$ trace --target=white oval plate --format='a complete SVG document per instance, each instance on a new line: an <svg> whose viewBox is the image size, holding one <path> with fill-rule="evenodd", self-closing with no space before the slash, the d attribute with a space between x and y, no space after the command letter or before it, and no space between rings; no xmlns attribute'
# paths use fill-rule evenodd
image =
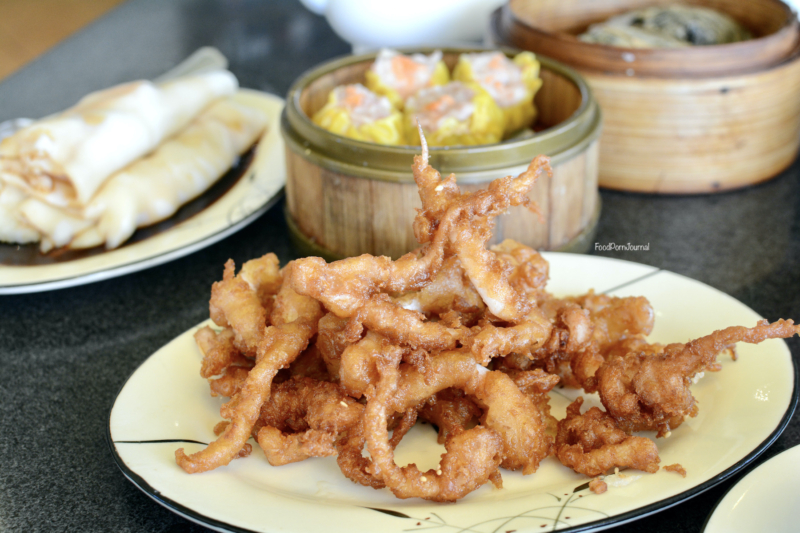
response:
<svg viewBox="0 0 800 533"><path fill-rule="evenodd" d="M800 520L800 508L797 495L798 481L800 477L800 446L796 446L773 457L743 477L726 495L718 504L705 526L704 533L742 533L756 531L765 531L771 533L792 533L797 531Z"/></svg>
<svg viewBox="0 0 800 533"><path fill-rule="evenodd" d="M146 239L87 257L52 264L8 266L0 264L0 294L14 294L38 292L75 286L107 279L142 270L182 257L208 246L245 227L259 217L279 198L286 179L284 147L280 132L280 116L285 103L280 97L252 90L241 89L234 98L267 112L269 119L268 129L258 144L254 158L240 179L226 192L210 205L190 218ZM16 246L0 242L0 246L11 248Z"/></svg>
<svg viewBox="0 0 800 533"><path fill-rule="evenodd" d="M193 453L215 438L213 433L222 399L210 397L206 380L199 377L201 355L192 338L194 327L159 350L143 363L123 387L110 414L109 437L113 455L126 477L158 503L191 520L220 531L294 532L413 531L435 528L443 532L551 531L556 529L597 530L639 518L676 504L707 489L744 467L776 439L787 423L796 403L795 372L788 347L782 340L738 346L738 362L722 356L723 371L708 374L692 389L701 407L699 415L673 431L670 438L657 441L663 465L681 463L689 473L686 478L664 470L652 475L633 471L606 478L610 485L607 493L596 496L587 489L587 480L549 457L532 476L503 471L504 489L498 490L486 485L455 504L438 504L415 499L398 500L386 489L378 491L354 484L341 474L333 457L317 458L279 467L270 467L256 443L251 456L210 472L188 475L175 464L174 451L180 446ZM760 317L737 300L699 282L649 266L590 256L548 253L552 276L548 286L555 295L580 294L591 288L619 296L645 295L656 309L656 325L650 340L662 342L686 341L730 325L753 326ZM430 425L416 425L398 447L398 463L414 461L424 470L437 464L442 450ZM577 391L558 388L551 396L552 413L560 419ZM597 398L589 396L588 405L599 405Z"/></svg>

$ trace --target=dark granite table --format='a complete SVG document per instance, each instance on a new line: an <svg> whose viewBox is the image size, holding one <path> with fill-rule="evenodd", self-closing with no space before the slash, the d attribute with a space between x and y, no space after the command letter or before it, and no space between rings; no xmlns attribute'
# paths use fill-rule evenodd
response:
<svg viewBox="0 0 800 533"><path fill-rule="evenodd" d="M108 413L116 394L132 371L160 346L208 316L208 287L220 276L222 264L230 257L239 263L272 250L284 261L295 258L279 204L248 228L202 251L150 270L86 286L39 294L0 297L0 531L117 531L167 532L205 531L159 506L128 482L114 464L105 437ZM231 59L231 68L244 86L284 95L294 78L317 63L349 51L348 46L335 36L324 20L306 11L296 0L186 0L182 1L130 0L0 84L0 120L21 116L38 117L71 105L86 92L131 79L157 76L202 45L216 46ZM769 183L739 191L711 196L684 197L650 196L603 191L603 209L596 242L650 244L649 251L605 252L601 254L643 263L687 275L728 293L767 318L800 317L800 168L797 163ZM613 530L618 531L699 532L711 508L749 468L726 482L678 506ZM795 417L782 435L755 464L800 443L800 421ZM795 361L800 357L800 341L789 341Z"/></svg>

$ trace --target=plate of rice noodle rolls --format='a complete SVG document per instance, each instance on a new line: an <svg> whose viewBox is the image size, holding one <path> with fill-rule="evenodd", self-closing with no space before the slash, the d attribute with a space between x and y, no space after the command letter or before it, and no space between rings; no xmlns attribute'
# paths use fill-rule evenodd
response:
<svg viewBox="0 0 800 533"><path fill-rule="evenodd" d="M212 243L252 220L272 200L285 182L282 147L276 126L284 101L277 97L239 87L236 77L225 69L190 74L160 82L138 80L87 94L74 107L29 123L0 141L0 292L40 290L78 284L150 266ZM250 183L239 178L246 173L254 175ZM272 168L263 165L264 157L272 160Z"/></svg>

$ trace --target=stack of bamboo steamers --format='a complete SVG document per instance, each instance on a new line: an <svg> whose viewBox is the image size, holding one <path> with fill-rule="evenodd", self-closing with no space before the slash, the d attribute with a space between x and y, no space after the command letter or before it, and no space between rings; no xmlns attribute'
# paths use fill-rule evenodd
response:
<svg viewBox="0 0 800 533"><path fill-rule="evenodd" d="M491 24L493 41L547 55L574 67L585 77L603 111L605 122L601 139L599 186L623 190L657 193L705 193L742 187L772 178L794 162L800 140L800 54L797 16L780 0L687 0L680 3L710 8L729 15L751 31L754 39L730 44L681 48L630 49L585 43L575 37L590 25L624 12L666 3L662 0L512 0L494 13Z"/></svg>

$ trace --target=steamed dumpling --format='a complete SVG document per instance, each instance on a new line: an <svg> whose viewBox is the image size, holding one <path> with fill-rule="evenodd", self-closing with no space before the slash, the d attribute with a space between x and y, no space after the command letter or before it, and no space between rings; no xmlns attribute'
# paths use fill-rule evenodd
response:
<svg viewBox="0 0 800 533"><path fill-rule="evenodd" d="M367 87L377 94L386 96L398 110L403 110L405 101L420 90L431 86L447 84L450 80L450 73L442 59L442 51L437 51L428 56L421 54L404 55L390 49L382 49L377 56L372 66L365 74Z"/></svg>
<svg viewBox="0 0 800 533"><path fill-rule="evenodd" d="M327 104L313 116L312 121L321 127L334 133L358 140L388 145L398 145L405 144L402 115L390 102L387 98L376 94L359 83L335 88L329 95Z"/></svg>
<svg viewBox="0 0 800 533"><path fill-rule="evenodd" d="M404 113L405 117L406 134L410 143L419 145L420 141L417 123L422 127L429 146L479 145L500 142L504 130L505 118L502 111L491 96L477 84L467 84L460 82L451 82L446 85L430 87L421 91L407 100Z"/></svg>

